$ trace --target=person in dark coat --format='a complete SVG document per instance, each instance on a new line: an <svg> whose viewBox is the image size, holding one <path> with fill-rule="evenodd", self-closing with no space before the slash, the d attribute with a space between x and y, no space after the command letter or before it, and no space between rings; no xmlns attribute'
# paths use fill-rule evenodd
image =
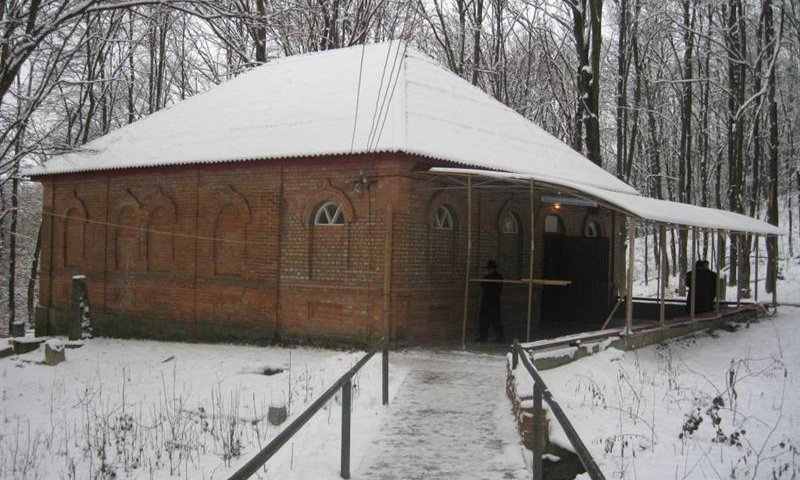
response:
<svg viewBox="0 0 800 480"><path fill-rule="evenodd" d="M718 276L716 272L710 270L710 263L706 260L702 260L706 278L704 282L705 292L705 302L707 302L708 311L713 311L715 302L717 296Z"/></svg>
<svg viewBox="0 0 800 480"><path fill-rule="evenodd" d="M687 290L687 300L686 309L687 313L691 313L692 285L692 276L696 274L695 287L695 314L709 312L713 310L716 293L716 274L710 270L708 261L702 260L698 260L695 264L695 270L687 273L685 279Z"/></svg>
<svg viewBox="0 0 800 480"><path fill-rule="evenodd" d="M504 335L501 323L500 301L503 285L503 283L499 282L481 281L482 294L479 321L479 336L478 341L486 341L488 337L489 326L494 330L495 337L494 342L504 342ZM484 280L503 280L504 277L497 271L497 264L493 259L487 262L485 269L487 273L483 277Z"/></svg>

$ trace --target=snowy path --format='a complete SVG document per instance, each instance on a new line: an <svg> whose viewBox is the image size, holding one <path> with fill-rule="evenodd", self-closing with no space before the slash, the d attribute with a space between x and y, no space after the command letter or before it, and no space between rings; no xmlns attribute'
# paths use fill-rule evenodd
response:
<svg viewBox="0 0 800 480"><path fill-rule="evenodd" d="M509 401L505 393L505 358L501 356L478 355L456 352L429 352L413 351L392 356L391 362L409 370L381 425L372 435L372 442L352 478L381 480L446 478L451 479L521 479L530 477Z"/></svg>

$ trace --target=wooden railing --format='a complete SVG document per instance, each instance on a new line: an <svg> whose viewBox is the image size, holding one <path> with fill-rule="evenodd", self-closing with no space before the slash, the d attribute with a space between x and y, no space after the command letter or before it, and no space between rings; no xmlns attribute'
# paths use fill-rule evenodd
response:
<svg viewBox="0 0 800 480"><path fill-rule="evenodd" d="M250 478L264 465L334 396L340 388L342 392L342 420L340 477L344 479L350 479L350 442L352 391L352 378L380 349L382 353L382 405L388 405L388 346L387 342L382 342L374 347L347 372L338 379L335 383L284 429L264 448L230 477L229 480L242 480Z"/></svg>
<svg viewBox="0 0 800 480"><path fill-rule="evenodd" d="M533 480L543 480L542 463L542 457L544 450L542 400L546 401L551 411L563 429L581 462L592 480L605 480L604 476L567 417L546 386L542 378L532 363L527 353L515 339L512 348L512 369L516 370L520 361L534 380L533 393L533 401L534 405L533 420Z"/></svg>

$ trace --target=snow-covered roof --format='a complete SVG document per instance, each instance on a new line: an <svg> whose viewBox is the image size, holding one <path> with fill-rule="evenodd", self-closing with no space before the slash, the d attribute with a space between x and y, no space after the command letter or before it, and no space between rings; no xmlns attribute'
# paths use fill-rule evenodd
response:
<svg viewBox="0 0 800 480"><path fill-rule="evenodd" d="M783 231L775 226L755 218L729 211L646 197L641 195L612 191L575 182L524 174L460 168L437 168L431 168L431 173L450 175L476 175L514 181L526 181L533 180L569 191L577 196L593 200L621 210L641 219L673 225L769 235L783 235Z"/></svg>
<svg viewBox="0 0 800 480"><path fill-rule="evenodd" d="M596 165L536 125L403 42L395 41L283 58L253 69L227 82L96 139L76 151L62 155L25 172L31 176L129 168L375 152L404 152L479 168L507 171L568 181L612 191L636 194L636 190Z"/></svg>

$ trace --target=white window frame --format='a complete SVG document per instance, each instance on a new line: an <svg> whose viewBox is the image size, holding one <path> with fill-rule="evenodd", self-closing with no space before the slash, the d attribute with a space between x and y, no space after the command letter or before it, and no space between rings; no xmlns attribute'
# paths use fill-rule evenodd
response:
<svg viewBox="0 0 800 480"><path fill-rule="evenodd" d="M599 222L595 220L590 220L586 225L584 232L584 236L588 238L597 238L601 237L601 233L602 231Z"/></svg>
<svg viewBox="0 0 800 480"><path fill-rule="evenodd" d="M454 230L455 226L455 221L454 216L450 208L445 205L439 206L434 214L433 221L433 228L439 230Z"/></svg>
<svg viewBox="0 0 800 480"><path fill-rule="evenodd" d="M550 214L545 217L544 226L544 233L551 234L563 234L562 227L562 222L558 214ZM555 230L552 230L552 225L550 224L551 220L555 222Z"/></svg>
<svg viewBox="0 0 800 480"><path fill-rule="evenodd" d="M345 220L343 210L341 205L331 201L326 201L317 210L314 217L314 224L324 226L341 226L345 224Z"/></svg>
<svg viewBox="0 0 800 480"><path fill-rule="evenodd" d="M519 221L517 217L514 213L510 212L506 212L502 219L501 224L501 230L503 234L519 234ZM506 228L510 226L513 228Z"/></svg>

